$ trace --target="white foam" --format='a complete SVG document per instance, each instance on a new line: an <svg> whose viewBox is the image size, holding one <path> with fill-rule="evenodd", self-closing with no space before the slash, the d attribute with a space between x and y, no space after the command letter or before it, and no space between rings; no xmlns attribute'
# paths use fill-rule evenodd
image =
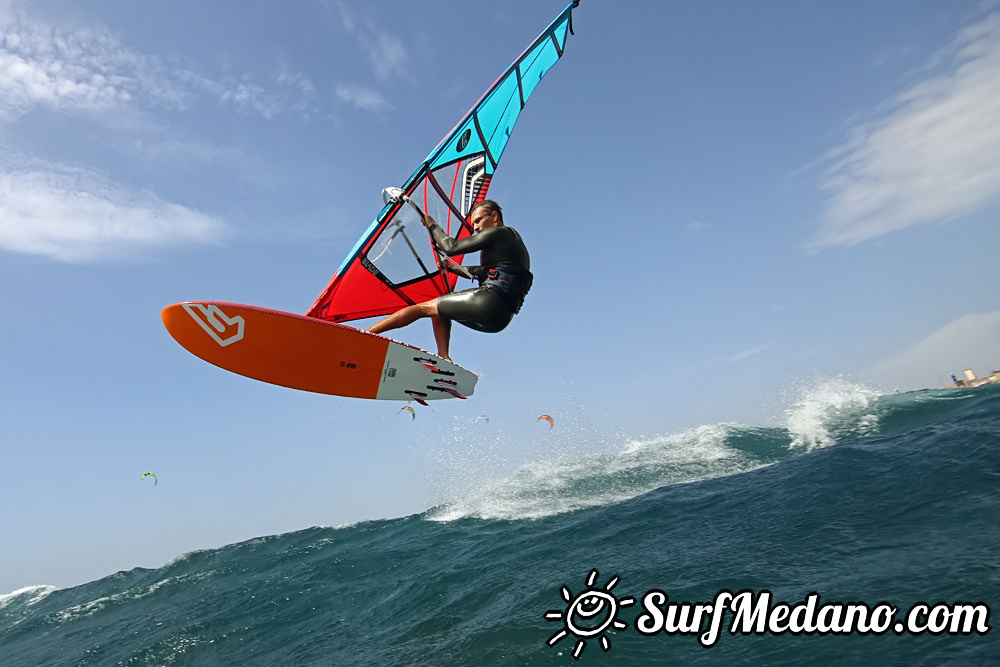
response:
<svg viewBox="0 0 1000 667"><path fill-rule="evenodd" d="M20 598L26 605L31 605L35 604L46 597L57 589L53 586L47 585L36 585L22 588L6 594L0 594L0 609L12 603Z"/></svg>
<svg viewBox="0 0 1000 667"><path fill-rule="evenodd" d="M791 437L790 449L803 448L811 450L836 444L835 432L848 430L857 436L877 432L879 419L874 403L881 393L867 386L851 382L843 378L829 378L815 381L799 389L798 396L791 407L786 410L785 423Z"/></svg>
<svg viewBox="0 0 1000 667"><path fill-rule="evenodd" d="M743 472L760 466L726 444L726 439L735 426L727 424L700 427L684 432L625 442L616 453L553 458L524 464L513 473L483 483L460 498L430 512L427 518L437 521L449 521L465 517L488 519L535 519L591 507L618 503L667 485L689 482Z"/></svg>

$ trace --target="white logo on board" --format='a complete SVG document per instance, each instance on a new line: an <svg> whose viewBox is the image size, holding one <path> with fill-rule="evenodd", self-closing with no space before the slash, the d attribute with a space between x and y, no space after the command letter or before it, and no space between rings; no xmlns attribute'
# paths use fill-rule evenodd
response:
<svg viewBox="0 0 1000 667"><path fill-rule="evenodd" d="M228 317L218 306L194 303L183 303L183 307L188 313L220 346L224 347L243 339L245 321L241 316Z"/></svg>

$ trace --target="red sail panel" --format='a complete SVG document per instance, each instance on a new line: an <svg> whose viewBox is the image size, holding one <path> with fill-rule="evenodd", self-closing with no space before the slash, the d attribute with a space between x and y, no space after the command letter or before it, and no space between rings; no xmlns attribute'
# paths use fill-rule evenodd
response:
<svg viewBox="0 0 1000 667"><path fill-rule="evenodd" d="M453 290L457 279L454 274L442 272L430 235L416 211L409 204L395 204L385 208L379 218L335 275L308 313L312 317L338 322L389 314L409 305L429 300ZM454 205L463 206L464 212L475 202L475 196L486 191L481 188L460 186L457 179L470 171L466 160L439 169L435 174L421 173L404 191L423 210L433 217L449 235L464 239L473 233L463 214ZM438 177L445 177L447 190L438 183Z"/></svg>

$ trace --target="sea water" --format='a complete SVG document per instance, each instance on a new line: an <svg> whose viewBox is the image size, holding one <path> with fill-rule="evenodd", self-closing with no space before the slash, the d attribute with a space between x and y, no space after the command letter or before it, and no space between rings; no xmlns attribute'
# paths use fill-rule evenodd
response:
<svg viewBox="0 0 1000 667"><path fill-rule="evenodd" d="M1000 387L923 391L884 396L848 383L830 383L798 400L780 428L721 423L663 436L618 442L596 454L537 461L422 514L337 528L315 528L182 555L160 569L133 569L69 589L33 587L0 595L0 665L592 665L715 664L738 665L1000 664L1000 639L991 614L1000 597ZM724 592L761 611L753 620L748 605L735 629L736 608ZM916 631L903 624L915 608Z"/></svg>

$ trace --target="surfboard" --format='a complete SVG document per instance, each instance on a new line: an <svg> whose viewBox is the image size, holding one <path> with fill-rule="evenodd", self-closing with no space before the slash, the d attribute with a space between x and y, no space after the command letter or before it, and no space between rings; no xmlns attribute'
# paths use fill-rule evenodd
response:
<svg viewBox="0 0 1000 667"><path fill-rule="evenodd" d="M473 394L478 376L436 355L411 345L344 325L301 315L249 305L207 301L194 301L169 305L160 315L169 333L183 347L196 356L225 370L268 383L316 393L370 399L414 401L426 405L426 401L450 398L464 398Z"/></svg>

